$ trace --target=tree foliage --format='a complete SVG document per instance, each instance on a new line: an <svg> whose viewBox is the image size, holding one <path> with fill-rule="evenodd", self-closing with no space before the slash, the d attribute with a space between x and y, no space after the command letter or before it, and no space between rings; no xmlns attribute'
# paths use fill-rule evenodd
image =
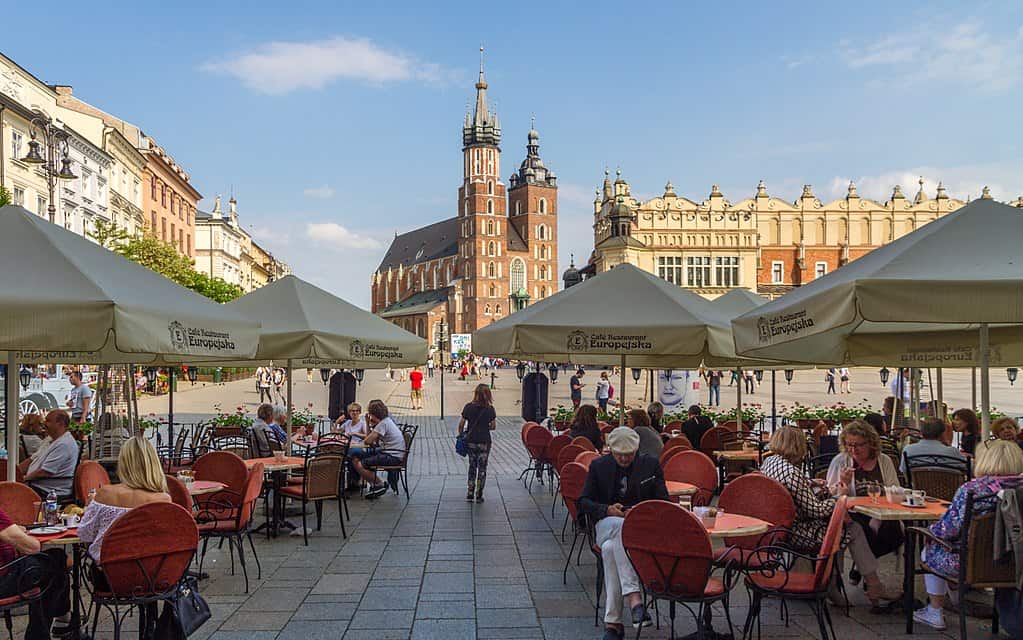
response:
<svg viewBox="0 0 1023 640"><path fill-rule="evenodd" d="M191 259L178 253L174 246L157 238L152 232L147 231L137 236L132 236L124 229L102 221L96 221L94 231L89 235L99 244L130 260L150 269L187 288L218 302L228 302L240 296L245 292L237 285L231 284L218 277L211 277L195 270Z"/></svg>
<svg viewBox="0 0 1023 640"><path fill-rule="evenodd" d="M4 187L0 186L0 207L12 204L12 200L10 192Z"/></svg>

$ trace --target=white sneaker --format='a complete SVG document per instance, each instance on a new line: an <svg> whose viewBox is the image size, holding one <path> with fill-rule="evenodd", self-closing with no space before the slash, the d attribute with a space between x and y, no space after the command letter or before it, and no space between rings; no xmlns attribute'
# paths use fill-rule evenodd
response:
<svg viewBox="0 0 1023 640"><path fill-rule="evenodd" d="M915 621L929 626L938 630L943 630L947 629L944 619L943 613L939 610L935 609L928 605L915 611L913 617Z"/></svg>

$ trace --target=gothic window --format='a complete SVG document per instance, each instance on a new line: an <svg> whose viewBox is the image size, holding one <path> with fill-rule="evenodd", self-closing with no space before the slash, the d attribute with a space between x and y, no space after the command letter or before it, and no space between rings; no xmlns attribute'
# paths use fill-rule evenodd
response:
<svg viewBox="0 0 1023 640"><path fill-rule="evenodd" d="M487 203L486 210L488 214L493 214L494 212L494 204L492 200L488 200Z"/></svg>
<svg viewBox="0 0 1023 640"><path fill-rule="evenodd" d="M496 297L496 288L492 283L489 287L489 297L494 298L492 297Z"/></svg>
<svg viewBox="0 0 1023 640"><path fill-rule="evenodd" d="M488 263L487 270L488 278L492 278L496 277L496 267L495 262L492 261Z"/></svg>
<svg viewBox="0 0 1023 640"><path fill-rule="evenodd" d="M467 216L469 215L469 201L467 198L464 203L463 212L464 210L464 215Z"/></svg>
<svg viewBox="0 0 1023 640"><path fill-rule="evenodd" d="M546 266L541 265L539 268L539 279L542 280L547 280L547 271Z"/></svg>
<svg viewBox="0 0 1023 640"><path fill-rule="evenodd" d="M494 235L494 222L492 221L488 221L486 227L486 234L492 236Z"/></svg>
<svg viewBox="0 0 1023 640"><path fill-rule="evenodd" d="M537 228L537 239L542 240L546 240L546 226L541 224Z"/></svg>
<svg viewBox="0 0 1023 640"><path fill-rule="evenodd" d="M540 259L546 259L547 257L547 248L544 244L539 247L539 255Z"/></svg>
<svg viewBox="0 0 1023 640"><path fill-rule="evenodd" d="M488 181L487 186L487 192L490 196L494 194L494 185L493 181Z"/></svg>
<svg viewBox="0 0 1023 640"><path fill-rule="evenodd" d="M515 258L511 261L510 270L510 291L514 293L526 288L525 267L525 262L520 258Z"/></svg>
<svg viewBox="0 0 1023 640"><path fill-rule="evenodd" d="M496 307L494 316L501 316L502 312L501 304L497 304Z"/></svg>
<svg viewBox="0 0 1023 640"><path fill-rule="evenodd" d="M490 241L488 244L487 248L487 252L488 256L496 256L496 247L494 242Z"/></svg>
<svg viewBox="0 0 1023 640"><path fill-rule="evenodd" d="M547 214L547 209L546 202L545 198L540 198L538 205L538 210L540 214Z"/></svg>
<svg viewBox="0 0 1023 640"><path fill-rule="evenodd" d="M516 200L515 205L515 209L514 211L517 216L521 213L521 201Z"/></svg>
<svg viewBox="0 0 1023 640"><path fill-rule="evenodd" d="M546 298L547 292L547 290L545 286L541 286L540 289L540 297L541 299Z"/></svg>
<svg viewBox="0 0 1023 640"><path fill-rule="evenodd" d="M484 308L484 314L490 316L488 315L492 315L491 310L491 306L487 303Z"/></svg>

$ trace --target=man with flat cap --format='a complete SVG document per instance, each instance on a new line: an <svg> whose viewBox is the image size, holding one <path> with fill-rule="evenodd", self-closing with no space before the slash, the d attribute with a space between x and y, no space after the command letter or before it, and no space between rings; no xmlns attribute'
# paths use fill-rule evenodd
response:
<svg viewBox="0 0 1023 640"><path fill-rule="evenodd" d="M621 640L624 636L622 603L624 599L630 610L632 627L650 626L652 621L642 601L640 581L623 547L621 533L626 512L633 506L645 500L670 500L658 458L638 452L640 439L636 431L628 427L618 427L608 434L607 441L611 453L595 460L591 463L578 506L579 512L595 521L596 543L600 545L604 572L605 616L605 633L602 640Z"/></svg>

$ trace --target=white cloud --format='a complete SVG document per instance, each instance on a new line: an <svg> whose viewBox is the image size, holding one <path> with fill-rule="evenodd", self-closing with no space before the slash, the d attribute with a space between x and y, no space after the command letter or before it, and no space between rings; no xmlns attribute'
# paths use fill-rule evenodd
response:
<svg viewBox="0 0 1023 640"><path fill-rule="evenodd" d="M430 83L443 83L450 79L452 73L438 65L421 61L405 53L386 50L368 39L344 36L336 36L328 39L304 42L270 42L259 45L250 51L207 62L199 68L204 71L224 74L235 77L247 87L258 92L274 95L281 95L300 89L319 89L339 79L356 80L376 85L404 81L418 81Z"/></svg>
<svg viewBox="0 0 1023 640"><path fill-rule="evenodd" d="M905 196L911 200L920 188L918 181L922 175L924 192L930 199L935 196L938 181L942 182L949 196L959 199L976 198L980 196L984 187L988 186L994 199L1004 201L1013 200L1023 192L1023 181L1020 177L1023 167L1015 164L996 164L948 167L920 166L852 178L848 176L834 176L824 189L817 192L822 200L845 197L850 179L855 182L859 195L882 202L889 199L895 185L900 185Z"/></svg>
<svg viewBox="0 0 1023 640"><path fill-rule="evenodd" d="M272 242L276 244L288 244L290 240L290 234L283 232L279 229L262 226L250 228L250 235L257 240L263 242Z"/></svg>
<svg viewBox="0 0 1023 640"><path fill-rule="evenodd" d="M328 185L321 185L323 186L307 188L303 190L303 195L310 198L323 199L331 199L335 194L335 190Z"/></svg>
<svg viewBox="0 0 1023 640"><path fill-rule="evenodd" d="M932 23L913 30L884 36L874 40L856 42L844 39L839 45L839 56L848 68L876 73L873 83L910 86L926 85L955 86L994 93L1000 93L1018 84L1023 74L1023 26L1010 34L995 34L977 19L970 19L949 27L945 24Z"/></svg>
<svg viewBox="0 0 1023 640"><path fill-rule="evenodd" d="M336 249L365 250L376 250L381 248L380 242L373 238L357 234L339 224L331 222L329 223L307 223L306 228L306 237L317 244Z"/></svg>

